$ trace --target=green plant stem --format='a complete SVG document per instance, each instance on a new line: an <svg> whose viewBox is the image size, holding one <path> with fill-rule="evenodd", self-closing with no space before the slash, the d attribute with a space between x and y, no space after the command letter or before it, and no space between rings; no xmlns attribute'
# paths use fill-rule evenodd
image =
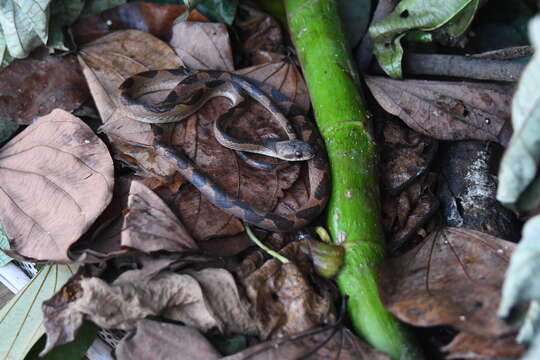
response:
<svg viewBox="0 0 540 360"><path fill-rule="evenodd" d="M384 256L384 238L381 224L376 166L376 151L374 142L369 132L369 119L359 87L359 78L344 35L335 0L284 0L289 29L302 65L313 106L317 124L325 141L331 166L332 191L328 209L328 227L335 242L345 246L345 264L337 279L341 292L349 295L348 309L356 331L375 347L389 354L394 359L421 359L407 333L405 326L397 321L383 306L378 293L376 279L378 267Z"/></svg>
<svg viewBox="0 0 540 360"><path fill-rule="evenodd" d="M246 233L250 239L252 241L264 251L284 264L286 264L290 262L287 258L281 255L275 251L269 248L256 237L247 223L244 223L244 227L246 231Z"/></svg>

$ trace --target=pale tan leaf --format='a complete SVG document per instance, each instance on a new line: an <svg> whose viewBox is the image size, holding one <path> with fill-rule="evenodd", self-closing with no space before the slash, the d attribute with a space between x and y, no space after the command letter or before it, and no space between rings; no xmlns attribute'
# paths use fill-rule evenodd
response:
<svg viewBox="0 0 540 360"><path fill-rule="evenodd" d="M172 30L172 37L169 43L186 66L193 70L211 70L234 71L234 66L232 52L228 31L225 24L219 23L187 22L188 21L175 24Z"/></svg>
<svg viewBox="0 0 540 360"><path fill-rule="evenodd" d="M55 110L50 114L39 119L14 138L0 150L0 203L2 207L0 218L10 242L12 253L20 259L47 260L65 262L70 260L67 256L68 249L90 226L111 200L114 181L112 160L105 145L85 123L63 110Z"/></svg>

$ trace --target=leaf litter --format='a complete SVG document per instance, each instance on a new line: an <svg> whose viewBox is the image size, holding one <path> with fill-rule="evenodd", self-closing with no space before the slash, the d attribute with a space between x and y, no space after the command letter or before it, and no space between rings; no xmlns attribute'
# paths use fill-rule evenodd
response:
<svg viewBox="0 0 540 360"><path fill-rule="evenodd" d="M23 95L2 86L5 120L25 125L30 124L0 150L0 174L4 173L1 221L10 242L9 254L23 260L98 263L84 266L86 270L105 266L108 271L80 272L43 304L48 350L72 340L85 318L102 327L130 331L115 351L118 358L146 358L161 354L164 358L223 357L206 336L211 333L248 335L252 346L225 359L294 358L305 356L322 360L338 354L339 358L388 359L344 328L336 310L340 299L332 282L319 276L313 264L319 261L304 239L287 245L290 237L256 230L257 236L293 262L286 265L258 251L251 251L240 220L219 210L180 176L170 162L141 145L153 145L156 134L149 125L128 118L119 111L118 86L129 77L142 71L180 68L226 70L272 85L307 112L311 108L306 85L286 46L279 22L253 7L240 3L233 26L243 46L239 46L223 24L213 23L193 9L187 21L173 23L185 9L184 5L129 3L80 19L70 29L79 48L76 63L73 56L57 57L41 53L37 59L18 60L0 73L13 86L24 87ZM439 140L479 139L507 144L511 131L509 110L511 87L504 85L425 80L398 81L369 76L366 84L384 110L401 118L405 125L386 114L381 133L384 224L393 256L383 265L379 285L386 307L403 321L414 326L450 325L460 332L442 348L448 359L519 356L524 348L515 342L515 331L495 316L503 277L514 244L474 230L440 227L434 188L437 177L433 164ZM248 166L212 138L212 124L231 104L217 97L184 121L159 126L172 149L184 152L200 168L228 192L266 210L289 211L302 205L309 193L304 170L296 164L271 174ZM227 130L235 137L261 139L283 137L281 130L264 109L252 101L247 108L238 112ZM444 9L453 16L434 20L443 33L454 37L467 29L479 3L458 1ZM113 162L105 145L83 121L69 114L81 107L87 97L86 82L103 123L97 131L107 141L115 161L116 182L113 176ZM40 180L40 196L23 195L8 172L16 166ZM382 54L379 39L374 37L376 53L388 71L397 76L399 54ZM405 28L387 29L397 50L403 30L428 27L406 21ZM36 162L31 155L35 148L51 149L50 159ZM145 95L144 100L153 103L163 100L173 88ZM57 102L40 102L38 97L54 89ZM82 210L74 211L63 205L69 197ZM48 122L55 126L38 132L31 130ZM70 155L75 159L72 165L61 157ZM23 222L17 211L31 214ZM6 139L14 131L7 124ZM453 6L465 3L464 12Z"/></svg>

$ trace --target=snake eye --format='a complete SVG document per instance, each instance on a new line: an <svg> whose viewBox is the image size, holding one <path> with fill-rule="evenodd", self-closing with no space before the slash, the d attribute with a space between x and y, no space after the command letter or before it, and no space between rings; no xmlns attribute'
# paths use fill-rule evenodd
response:
<svg viewBox="0 0 540 360"><path fill-rule="evenodd" d="M301 158L303 155L301 151L297 151L296 150L295 155L297 158Z"/></svg>

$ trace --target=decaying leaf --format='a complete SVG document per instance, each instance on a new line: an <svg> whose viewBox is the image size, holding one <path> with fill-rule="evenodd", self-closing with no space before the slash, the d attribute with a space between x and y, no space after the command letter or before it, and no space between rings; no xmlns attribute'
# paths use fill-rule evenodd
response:
<svg viewBox="0 0 540 360"><path fill-rule="evenodd" d="M518 358L524 352L524 347L516 342L514 334L497 338L482 337L461 332L453 339L451 343L442 348L443 351L450 353L445 359L485 359L487 360L495 358Z"/></svg>
<svg viewBox="0 0 540 360"><path fill-rule="evenodd" d="M151 2L129 2L104 11L102 6L98 11L101 13L79 19L71 28L74 36L75 42L80 45L93 41L109 33L119 30L131 29L144 31L153 35L165 41L169 40L171 36L171 31L175 19L185 11L186 7L182 4L159 4ZM187 20L192 21L209 21L203 15L196 10L192 10Z"/></svg>
<svg viewBox="0 0 540 360"><path fill-rule="evenodd" d="M40 270L32 280L11 299L7 304L5 304L0 312L0 330L2 334L0 337L0 358L5 359L23 359L34 344L44 334L43 321L43 317L41 309L41 303L57 291L76 271L77 265L47 265Z"/></svg>
<svg viewBox="0 0 540 360"><path fill-rule="evenodd" d="M449 35L458 36L464 32L472 17L470 7L477 9L479 0L449 0L442 3L437 0L405 0L398 3L398 4L390 15L370 26L369 33L374 45L374 52L379 63L386 73L395 78L402 78L401 61L404 52L400 43L401 39L408 31L415 30L432 31L450 22L454 23ZM466 20L459 20L460 16L465 16Z"/></svg>
<svg viewBox="0 0 540 360"><path fill-rule="evenodd" d="M150 315L160 316L169 319L179 321L203 331L215 329L223 333L233 333L256 334L257 330L248 312L247 304L238 291L235 280L227 270L211 268L182 274L165 271L149 277L146 271L136 270L125 272L111 284L95 277L75 277L59 292L44 303L43 309L47 334L47 349L71 340L85 317L103 328L134 329L138 321ZM66 293L73 294L68 298L64 297Z"/></svg>
<svg viewBox="0 0 540 360"><path fill-rule="evenodd" d="M152 358L166 360L170 359L183 360L201 359L208 360L220 359L222 357L220 353L216 351L206 338L202 335L196 329L176 324L154 321L145 319L137 322L134 334L129 335L123 338L114 351L118 360L144 360Z"/></svg>
<svg viewBox="0 0 540 360"><path fill-rule="evenodd" d="M12 121L21 124L29 124L37 117L46 115L54 109L59 108L71 112L81 106L89 97L89 91L75 56L51 56L47 54L39 53L25 59L16 61L0 71L0 82L2 86L0 90L0 118Z"/></svg>
<svg viewBox="0 0 540 360"><path fill-rule="evenodd" d="M460 140L471 139L495 141L506 145L511 134L509 106L511 97L511 88L507 86L481 83L462 82L458 83L452 82L413 80L400 81L382 77L366 77L366 81L372 93L382 107L390 113L399 117L411 128L425 135L441 140Z"/></svg>
<svg viewBox="0 0 540 360"><path fill-rule="evenodd" d="M414 238L423 226L435 215L439 205L437 197L433 195L437 176L435 173L429 173L419 179L395 196L385 194L382 201L383 223L387 239L386 247L390 252L394 252Z"/></svg>
<svg viewBox="0 0 540 360"><path fill-rule="evenodd" d="M381 171L381 177L384 191L391 195L396 195L419 177L426 173L434 158L438 148L438 142L430 138L420 134L402 124L399 120L395 121L388 119L383 126L381 144L382 148L380 152L381 159L380 163Z"/></svg>
<svg viewBox="0 0 540 360"><path fill-rule="evenodd" d="M308 358L312 360L323 360L335 358L341 360L391 360L387 354L376 350L365 343L361 340L349 330L345 328L337 329L331 328L317 328L285 338L261 343L251 347L239 353L222 358L224 360L249 360L284 359L297 359Z"/></svg>
<svg viewBox="0 0 540 360"><path fill-rule="evenodd" d="M540 204L540 179L537 175L538 165L540 161L540 114L538 104L540 97L538 86L540 82L540 54L537 50L523 72L512 102L512 123L514 131L510 144L505 152L501 162L499 174L499 184L496 198L503 203L511 205L520 210L531 210ZM529 35L534 48L540 47L540 17L535 17L529 24Z"/></svg>
<svg viewBox="0 0 540 360"><path fill-rule="evenodd" d="M434 233L418 246L401 256L391 259L381 267L380 289L383 302L390 311L403 321L419 326L451 325L465 332L483 337L498 337L510 334L513 330L506 325L495 314L500 301L500 289L502 285L503 275L515 245L511 243L480 232L466 229L448 227Z"/></svg>
<svg viewBox="0 0 540 360"><path fill-rule="evenodd" d="M273 18L267 14L245 4L240 4L234 24L237 30L243 45L243 49L246 53L250 64L252 65L278 61L283 61L285 50L280 24Z"/></svg>
<svg viewBox="0 0 540 360"><path fill-rule="evenodd" d="M48 260L64 262L69 261L67 250L90 226L111 200L114 181L112 160L106 146L87 125L77 118L62 110L55 110L50 114L39 119L14 138L0 150L0 203L2 207L0 218L11 245L10 255L19 259Z"/></svg>
<svg viewBox="0 0 540 360"><path fill-rule="evenodd" d="M232 50L227 28L224 24L214 23L192 22L181 22L173 26L170 44L185 65L193 70L212 70L233 71L234 69Z"/></svg>
<svg viewBox="0 0 540 360"><path fill-rule="evenodd" d="M334 298L330 285L323 279L315 276L309 257L302 251L300 242L295 242L288 245L279 252L279 253L293 262L285 264L276 259L271 259L267 261L259 268L242 279L248 297L254 308L254 315L259 331L259 336L263 339L273 338L295 334L318 326L322 324L331 324L335 321Z"/></svg>

